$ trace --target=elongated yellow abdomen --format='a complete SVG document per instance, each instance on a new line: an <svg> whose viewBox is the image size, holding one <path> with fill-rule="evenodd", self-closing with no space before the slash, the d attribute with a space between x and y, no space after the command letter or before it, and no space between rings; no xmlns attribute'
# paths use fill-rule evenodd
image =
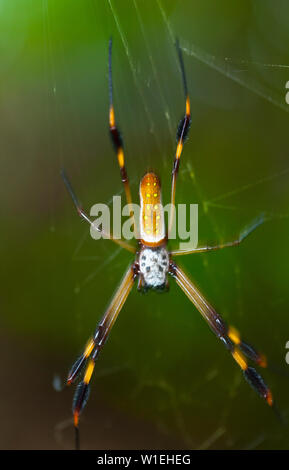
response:
<svg viewBox="0 0 289 470"><path fill-rule="evenodd" d="M162 204L160 180L156 174L152 172L145 174L140 183L140 204L141 208L140 213L140 238L142 243L151 246L159 246L164 240L166 236L165 229L164 212Z"/></svg>

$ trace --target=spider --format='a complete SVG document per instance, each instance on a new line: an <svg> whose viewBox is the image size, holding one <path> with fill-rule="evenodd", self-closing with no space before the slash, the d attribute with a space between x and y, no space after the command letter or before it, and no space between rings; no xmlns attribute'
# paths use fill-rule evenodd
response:
<svg viewBox="0 0 289 470"><path fill-rule="evenodd" d="M256 349L242 339L238 331L234 328L226 324L222 318L185 273L174 260L175 256L207 252L238 245L254 230L264 221L261 217L257 219L242 232L238 239L227 243L199 247L192 249L168 251L167 245L172 219L168 223L169 230L166 230L162 204L160 179L155 172L151 171L145 174L141 180L139 188L140 205L141 207L139 240L136 248L120 239L114 239L112 235L106 233L105 236L135 255L135 259L126 271L122 280L108 307L81 355L75 362L69 372L67 379L67 385L74 383L84 369L84 373L75 390L73 401L73 420L76 433L78 433L79 418L88 400L90 385L96 361L125 302L136 280L140 291L155 290L165 290L168 285L168 274L172 277L201 314L213 332L222 342L241 369L246 380L257 393L261 397L272 407L273 399L271 391L259 373L253 367L248 364L247 358L262 368L267 366L267 361L264 355L259 353ZM181 49L177 40L176 47L181 71L185 100L185 112L177 128L177 145L172 172L171 195L171 203L174 207L175 201L176 185L183 146L189 131L191 119L191 110L184 64ZM132 200L125 162L122 138L115 120L115 114L113 102L112 63L112 39L109 40L109 130L118 163L128 205L131 209ZM94 223L82 208L73 190L66 173L62 170L62 176L65 184L80 217L91 225ZM155 210L150 214L147 209L153 200ZM104 234L103 230L97 226L98 231Z"/></svg>

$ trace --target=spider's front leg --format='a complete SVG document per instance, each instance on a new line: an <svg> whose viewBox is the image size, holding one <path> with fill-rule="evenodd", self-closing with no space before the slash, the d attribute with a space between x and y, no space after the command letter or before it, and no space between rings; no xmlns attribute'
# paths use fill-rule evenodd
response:
<svg viewBox="0 0 289 470"><path fill-rule="evenodd" d="M170 273L187 296L201 314L217 337L222 341L242 370L245 378L255 391L271 406L273 405L273 399L272 394L269 388L255 368L249 366L245 356L246 356L258 365L265 368L267 364L266 358L255 350L251 345L242 341L238 332L234 328L227 326L220 316L204 297L183 271L173 262L171 262L170 269Z"/></svg>
<svg viewBox="0 0 289 470"><path fill-rule="evenodd" d="M87 365L83 377L76 389L73 400L73 409L74 425L76 429L78 428L79 416L83 409L88 399L90 383L94 369L96 360L101 350L104 345L121 309L125 302L132 288L137 275L135 263L130 266L103 317L97 327L94 335L89 341L83 353L76 361L72 367L68 375L67 382L68 385L74 382L86 363Z"/></svg>
<svg viewBox="0 0 289 470"><path fill-rule="evenodd" d="M177 179L180 163L180 159L185 141L186 141L190 127L191 121L191 110L186 77L184 63L180 46L178 40L176 43L177 52L179 60L182 76L184 93L185 97L185 112L184 116L180 121L177 130L176 139L177 137L177 145L173 167L172 173L171 192L171 206L174 207L175 203L176 185ZM168 235L170 235L173 226L174 216L174 209L170 214L168 229Z"/></svg>

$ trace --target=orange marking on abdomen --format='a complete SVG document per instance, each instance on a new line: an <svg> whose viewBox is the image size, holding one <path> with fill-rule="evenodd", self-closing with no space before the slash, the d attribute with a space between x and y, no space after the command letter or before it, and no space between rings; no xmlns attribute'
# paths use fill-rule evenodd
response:
<svg viewBox="0 0 289 470"><path fill-rule="evenodd" d="M160 180L155 173L150 172L150 173L145 174L140 183L140 202L141 206L140 217L140 237L142 242L151 246L156 246L162 243L165 238L165 232L164 213L162 204Z"/></svg>

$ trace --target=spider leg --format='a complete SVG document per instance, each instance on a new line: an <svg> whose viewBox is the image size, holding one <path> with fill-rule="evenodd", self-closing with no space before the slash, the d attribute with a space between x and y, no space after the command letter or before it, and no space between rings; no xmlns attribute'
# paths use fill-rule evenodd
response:
<svg viewBox="0 0 289 470"><path fill-rule="evenodd" d="M211 246L204 246L186 250L176 250L170 252L171 256L176 256L192 254L197 253L201 253L210 251L214 251L228 247L237 246L254 231L254 230L265 222L265 218L263 214L262 214L256 218L247 226L244 229L236 240L215 245Z"/></svg>
<svg viewBox="0 0 289 470"><path fill-rule="evenodd" d="M174 163L172 173L171 196L171 209L169 224L168 234L170 234L174 218L174 210L176 186L177 177L179 169L181 153L182 153L184 143L187 137L190 126L191 120L190 101L188 93L187 84L184 65L183 59L180 47L178 41L176 41L176 46L182 75L183 85L185 97L185 113L184 117L180 121L177 130L176 139L177 137L177 145Z"/></svg>
<svg viewBox="0 0 289 470"><path fill-rule="evenodd" d="M90 224L96 230L101 233L104 237L109 239L128 251L135 253L135 248L124 241L120 239L113 238L113 236L109 233L107 233L96 225L94 223L82 208L80 203L77 198L72 186L64 169L61 170L61 175L68 191L72 199L75 206L80 217Z"/></svg>
<svg viewBox="0 0 289 470"><path fill-rule="evenodd" d="M273 399L271 391L261 376L254 368L249 366L245 357L246 356L262 367L266 367L266 360L264 356L260 354L250 345L242 341L238 332L233 328L227 326L220 316L204 297L194 284L180 268L175 264L171 262L170 271L177 283L197 309L201 314L217 337L222 341L233 357L241 369L246 380L257 393L271 406L273 406Z"/></svg>
<svg viewBox="0 0 289 470"><path fill-rule="evenodd" d="M117 126L115 119L115 115L113 101L113 94L112 71L112 39L110 39L109 44L109 98L110 102L109 113L109 129L114 149L116 153L119 166L120 170L121 179L124 186L126 196L127 204L129 205L130 217L134 216L133 211L132 204L132 200L128 177L125 165L123 142L121 134ZM134 222L134 227L136 226Z"/></svg>
<svg viewBox="0 0 289 470"><path fill-rule="evenodd" d="M119 313L125 302L131 290L136 276L135 274L134 263L128 269L123 278L120 285L110 303L103 317L99 323L92 338L90 339L85 348L84 352L76 361L72 367L68 375L67 382L68 385L74 382L85 364L87 363L82 380L78 385L75 392L73 400L73 408L74 426L78 429L79 417L87 401L89 394L90 381L94 370L96 360L102 348L107 340L109 334L117 318Z"/></svg>

